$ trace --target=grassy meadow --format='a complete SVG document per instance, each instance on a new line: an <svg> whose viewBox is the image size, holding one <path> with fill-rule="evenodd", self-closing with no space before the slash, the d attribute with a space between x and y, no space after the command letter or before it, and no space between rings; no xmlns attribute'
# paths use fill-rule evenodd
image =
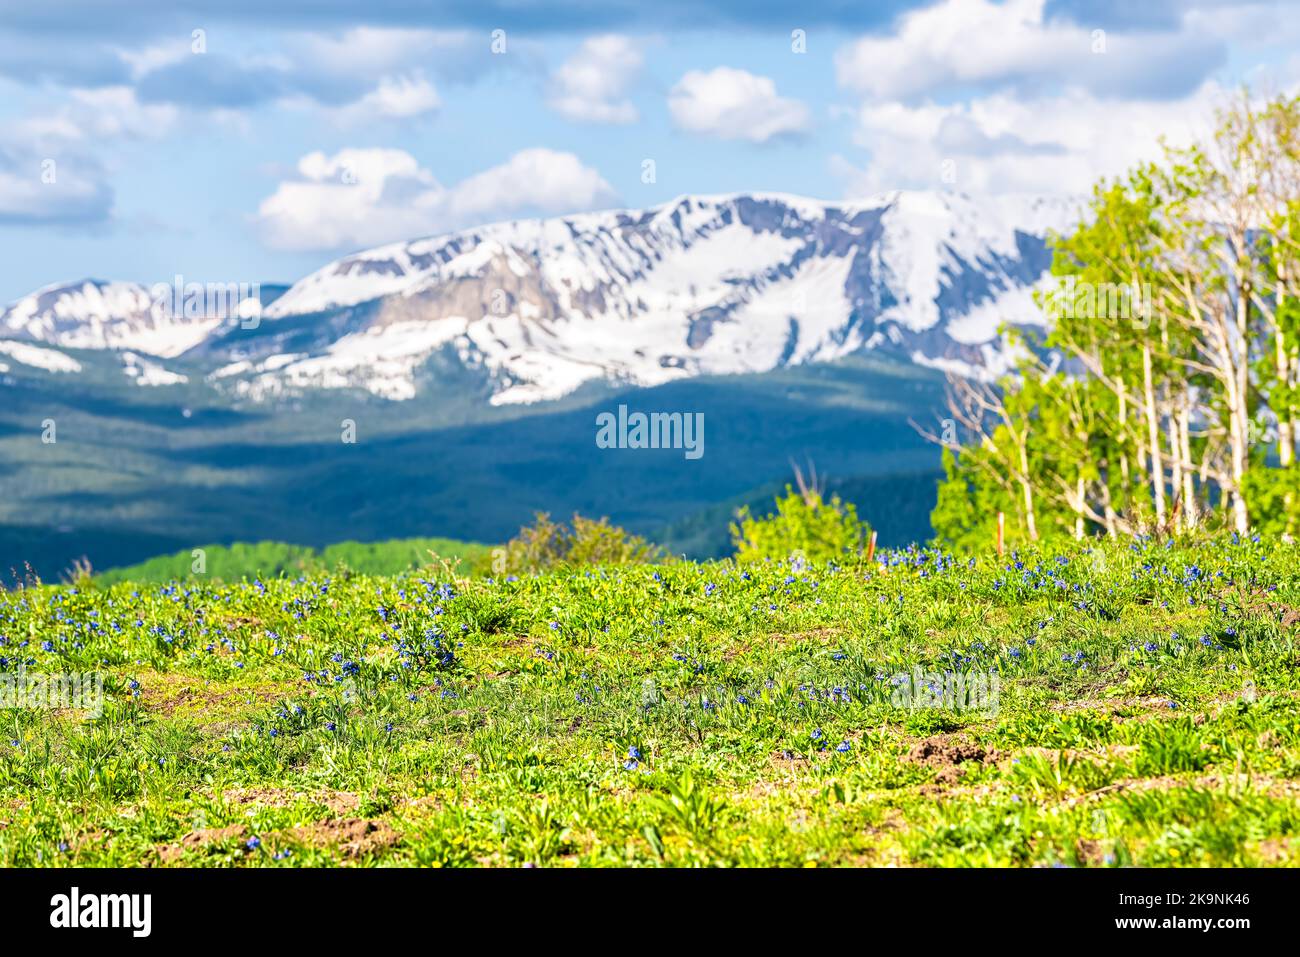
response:
<svg viewBox="0 0 1300 957"><path fill-rule="evenodd" d="M19 674L103 674L103 713L7 707L0 715L0 864L31 866L414 866L1289 865L1300 859L1299 563L1295 546L1226 537L1206 544L1096 543L966 560L930 550L901 551L842 566L769 561L573 567L499 580L461 576L451 564L383 578L354 573L212 584L88 583L0 592L0 668L12 688ZM899 696L917 674L944 687L995 673L979 703Z"/></svg>

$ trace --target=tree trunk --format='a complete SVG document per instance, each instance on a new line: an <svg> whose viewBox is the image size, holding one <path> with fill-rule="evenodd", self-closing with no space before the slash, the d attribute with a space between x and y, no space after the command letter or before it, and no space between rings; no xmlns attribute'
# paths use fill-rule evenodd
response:
<svg viewBox="0 0 1300 957"><path fill-rule="evenodd" d="M1121 443L1120 466L1122 482L1122 486L1127 494L1129 489L1130 477L1130 469L1127 444L1128 444L1128 430L1127 423L1128 419L1127 398L1124 392L1120 392L1118 400L1119 405L1118 409L1119 439ZM1126 389L1126 383L1121 379L1121 387Z"/></svg>
<svg viewBox="0 0 1300 957"><path fill-rule="evenodd" d="M1019 447L1021 482L1025 512L1027 534L1031 542L1037 542L1038 538L1034 508L1033 492L1029 477L1029 466L1027 454L1027 441L1021 441Z"/></svg>
<svg viewBox="0 0 1300 957"><path fill-rule="evenodd" d="M1237 278L1236 326L1242 354L1235 365L1236 379L1236 426L1232 452L1232 464L1235 487L1233 496L1234 528L1243 535L1249 530L1249 515L1244 493L1244 479L1248 466L1249 444L1249 410L1248 406L1249 372L1249 332L1248 328L1250 287L1243 270L1239 268Z"/></svg>
<svg viewBox="0 0 1300 957"><path fill-rule="evenodd" d="M1164 478L1159 436L1159 425L1154 390L1151 348L1149 342L1143 342L1143 353L1144 401L1147 421L1151 484L1153 493L1156 522L1158 526L1163 526L1165 518Z"/></svg>
<svg viewBox="0 0 1300 957"><path fill-rule="evenodd" d="M1190 441L1190 396L1185 396L1184 401L1178 413L1180 440L1179 454L1184 463L1182 474L1182 488L1183 514L1186 528L1191 529L1197 525L1199 520L1198 508L1195 496L1195 473L1192 464Z"/></svg>
<svg viewBox="0 0 1300 957"><path fill-rule="evenodd" d="M1286 469L1292 465L1295 455L1295 439L1290 408L1278 408L1273 410L1278 418L1279 464ZM1289 384L1290 363L1287 355L1283 331L1279 326L1276 333L1276 364L1279 383L1285 387Z"/></svg>
<svg viewBox="0 0 1300 957"><path fill-rule="evenodd" d="M1182 499L1183 491L1184 468L1181 453L1181 421L1179 416L1174 410L1180 406L1180 402L1176 401L1171 405L1168 417L1169 447L1171 464L1171 495L1181 503L1176 524L1182 525L1186 504Z"/></svg>
<svg viewBox="0 0 1300 957"><path fill-rule="evenodd" d="M1078 504L1076 508L1076 515L1074 529L1074 536L1076 540L1083 540L1085 532L1085 520L1083 510L1083 504L1085 496L1085 480L1081 470L1079 470L1076 479L1076 492Z"/></svg>
<svg viewBox="0 0 1300 957"><path fill-rule="evenodd" d="M1275 311L1275 358L1278 381L1284 388L1289 386L1291 366L1282 320L1288 291L1286 267L1283 256L1277 253L1277 244L1275 240L1273 246L1278 265L1278 276ZM1293 408L1274 408L1278 421L1279 445L1279 464L1284 468L1291 467L1295 456L1295 438ZM1289 513L1291 504L1289 494L1286 507Z"/></svg>

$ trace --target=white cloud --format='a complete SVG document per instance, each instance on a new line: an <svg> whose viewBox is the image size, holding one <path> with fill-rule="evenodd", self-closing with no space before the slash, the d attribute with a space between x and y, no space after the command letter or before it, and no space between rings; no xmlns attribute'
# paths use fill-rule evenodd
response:
<svg viewBox="0 0 1300 957"><path fill-rule="evenodd" d="M605 35L586 39L580 48L552 74L548 104L567 119L583 122L627 124L638 120L638 112L625 93L643 67L644 57L633 41L622 35Z"/></svg>
<svg viewBox="0 0 1300 957"><path fill-rule="evenodd" d="M334 250L375 245L437 233L508 216L556 213L593 207L614 201L613 190L595 170L582 164L575 155L537 147L518 152L505 162L446 188L408 152L392 149L344 149L331 156L316 151L301 158L298 165L299 179L280 183L275 192L260 204L256 220L264 241L274 248L294 250Z"/></svg>
<svg viewBox="0 0 1300 957"><path fill-rule="evenodd" d="M135 49L131 48L117 48L117 55L128 65L132 79L137 81L149 72L180 62L192 54L192 39L187 36L170 39L166 42Z"/></svg>
<svg viewBox="0 0 1300 957"><path fill-rule="evenodd" d="M3 132L3 136L50 153L78 144L119 139L157 139L171 132L178 118L177 108L164 104L141 104L129 86L108 86L96 88L73 88L67 91L66 100L56 107L11 121Z"/></svg>
<svg viewBox="0 0 1300 957"><path fill-rule="evenodd" d="M74 89L70 91L72 102L68 109L68 116L88 135L101 139L120 137L149 139L161 137L171 130L178 118L178 109L168 104L141 104L130 86L114 86L91 89Z"/></svg>
<svg viewBox="0 0 1300 957"><path fill-rule="evenodd" d="M1024 101L1003 93L952 104L867 103L858 110L854 141L871 155L862 167L837 156L832 165L845 181L848 195L861 196L897 188L937 189L953 188L968 192L1086 193L1098 178L1120 174L1140 162L1158 157L1161 136L1176 144L1185 144L1209 133L1215 107L1224 101L1225 92L1212 81L1180 100L1104 100L1078 89Z"/></svg>
<svg viewBox="0 0 1300 957"><path fill-rule="evenodd" d="M378 119L409 119L435 112L441 105L441 100L435 88L422 73L418 71L412 75L400 77L383 77L375 88L353 102L336 111L336 119L345 124L356 124Z"/></svg>
<svg viewBox="0 0 1300 957"><path fill-rule="evenodd" d="M420 65L431 65L450 58L455 58L472 46L481 51L482 43L474 44L477 38L464 31L444 31L363 26L352 28L337 34L306 33L293 35L285 45L291 59L303 68L317 72L349 76L376 77Z"/></svg>
<svg viewBox="0 0 1300 957"><path fill-rule="evenodd" d="M522 211L557 213L590 208L615 201L614 192L607 182L592 168L584 166L574 154L533 147L516 153L506 162L464 180L448 192L447 210L454 222L462 223L507 215Z"/></svg>
<svg viewBox="0 0 1300 957"><path fill-rule="evenodd" d="M676 124L685 130L726 139L745 139L759 144L779 135L803 132L809 126L809 111L801 101L779 96L772 79L729 67L719 67L709 72L689 71L669 93L669 110Z"/></svg>
<svg viewBox="0 0 1300 957"><path fill-rule="evenodd" d="M23 149L8 148L0 142L0 224L34 225L92 225L106 222L112 216L113 194L102 169L94 159L83 154L65 154L56 159Z"/></svg>
<svg viewBox="0 0 1300 957"><path fill-rule="evenodd" d="M1062 20L1049 20L1045 13L1046 0L944 0L906 14L899 20L894 35L862 37L836 53L837 80L844 87L880 98L910 99L947 90L973 87L986 90L1011 85L1040 89L1043 83L1085 88L1101 94L1167 97L1187 95L1224 60L1224 45L1211 34L1181 28L1162 32L1099 31Z"/></svg>
<svg viewBox="0 0 1300 957"><path fill-rule="evenodd" d="M100 158L103 145L122 139L158 139L171 132L178 114L172 106L141 105L130 86L109 86L91 89L72 88L57 108L15 119L0 131L0 222L33 225L102 225L113 216L114 195L109 172Z"/></svg>

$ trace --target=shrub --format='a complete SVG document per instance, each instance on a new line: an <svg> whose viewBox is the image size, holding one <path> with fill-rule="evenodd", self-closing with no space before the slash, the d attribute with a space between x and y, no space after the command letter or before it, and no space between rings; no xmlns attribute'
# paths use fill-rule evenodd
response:
<svg viewBox="0 0 1300 957"><path fill-rule="evenodd" d="M543 570L562 563L581 564L629 564L654 562L664 557L663 549L610 523L606 517L594 520L574 514L571 527L552 521L548 513L538 512L532 525L522 527L516 537L506 544L503 572L529 572Z"/></svg>
<svg viewBox="0 0 1300 957"><path fill-rule="evenodd" d="M807 489L797 492L787 484L785 495L775 500L776 513L755 518L747 506L740 510L730 530L738 562L788 558L796 552L809 561L825 561L857 555L863 548L870 534L869 526L860 520L852 503L842 502L836 494L826 501L819 490Z"/></svg>

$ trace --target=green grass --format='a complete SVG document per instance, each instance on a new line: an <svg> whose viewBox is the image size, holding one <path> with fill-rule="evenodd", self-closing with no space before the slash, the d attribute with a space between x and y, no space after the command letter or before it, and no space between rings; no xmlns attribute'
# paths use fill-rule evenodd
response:
<svg viewBox="0 0 1300 957"><path fill-rule="evenodd" d="M114 866L477 865L1294 865L1300 832L1299 566L1293 546L1228 541L1191 547L1109 545L966 563L923 552L891 553L889 567L800 568L722 563L575 569L512 581L450 580L444 572L214 585L44 587L0 594L3 668L105 674L107 700L101 717L24 709L0 710L0 864ZM889 676L914 670L999 674L997 708L984 711L900 707Z"/></svg>
<svg viewBox="0 0 1300 957"><path fill-rule="evenodd" d="M430 562L433 555L454 562L458 560L468 567L489 568L492 546L443 538L411 538L377 542L339 542L320 549L277 542L235 543L229 546L211 545L157 557L135 565L111 569L97 574L98 581L104 585L126 582L155 584L179 580L205 578L217 581L239 581L245 578L291 576L332 573L343 567L354 574L391 575L412 570ZM195 566L201 555L201 565Z"/></svg>

